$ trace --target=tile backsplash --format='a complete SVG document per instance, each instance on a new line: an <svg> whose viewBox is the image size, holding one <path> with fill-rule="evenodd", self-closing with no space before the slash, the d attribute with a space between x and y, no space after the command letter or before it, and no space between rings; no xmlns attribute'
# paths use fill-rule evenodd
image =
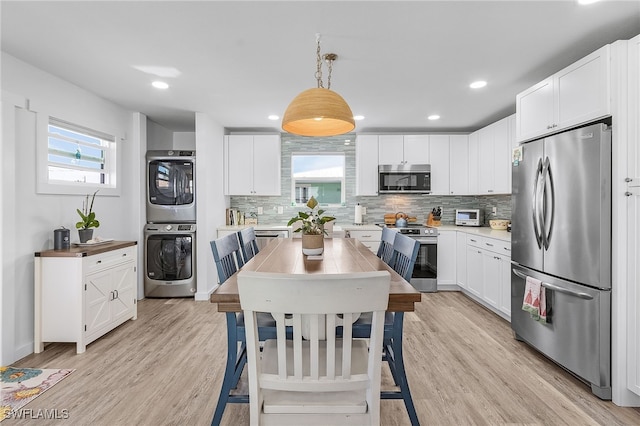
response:
<svg viewBox="0 0 640 426"><path fill-rule="evenodd" d="M321 138L301 137L288 134L282 134L282 169L281 196L236 196L230 197L230 207L249 214L258 212L258 207L262 208L263 214L258 215L258 223L268 225L283 225L302 208L291 206L291 153L344 152L346 159L346 174L345 178L346 194L345 206L330 206L326 208L327 214L335 216L337 225L353 224L355 206L358 202L367 209L363 219L367 223L382 223L385 213L403 212L417 217L418 222L424 223L431 209L441 206L442 210L442 224L454 224L455 208L479 208L484 210L486 224L492 218L511 219L511 195L463 196L445 196L410 194L385 194L377 196L355 196L355 134ZM496 215L492 215L493 206L497 210ZM282 208L283 214L278 214L278 208Z"/></svg>

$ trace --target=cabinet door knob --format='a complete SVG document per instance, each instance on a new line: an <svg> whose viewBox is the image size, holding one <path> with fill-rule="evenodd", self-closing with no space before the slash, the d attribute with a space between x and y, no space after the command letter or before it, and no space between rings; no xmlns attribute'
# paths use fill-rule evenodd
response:
<svg viewBox="0 0 640 426"><path fill-rule="evenodd" d="M632 196L633 194L632 192L626 191L625 194L625 196Z"/></svg>
<svg viewBox="0 0 640 426"><path fill-rule="evenodd" d="M633 179L629 177L627 177L626 179L625 177L625 182L626 182L628 183L633 181Z"/></svg>

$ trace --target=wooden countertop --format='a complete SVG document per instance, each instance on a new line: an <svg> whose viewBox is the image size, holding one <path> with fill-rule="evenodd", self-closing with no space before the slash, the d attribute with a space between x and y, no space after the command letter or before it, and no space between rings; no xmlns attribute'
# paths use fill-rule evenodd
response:
<svg viewBox="0 0 640 426"><path fill-rule="evenodd" d="M137 241L113 241L91 246L76 246L72 244L69 249L53 250L54 249L34 253L36 257L85 257L123 248L137 245Z"/></svg>
<svg viewBox="0 0 640 426"><path fill-rule="evenodd" d="M421 301L421 293L399 275L358 240L350 238L325 239L324 260L309 260L302 254L301 239L274 239L243 267L243 270L297 274L313 274L350 273L383 270L390 271L391 277L388 311L403 312L414 311L414 304ZM237 272L211 294L210 301L217 304L219 312L241 312L237 283Z"/></svg>

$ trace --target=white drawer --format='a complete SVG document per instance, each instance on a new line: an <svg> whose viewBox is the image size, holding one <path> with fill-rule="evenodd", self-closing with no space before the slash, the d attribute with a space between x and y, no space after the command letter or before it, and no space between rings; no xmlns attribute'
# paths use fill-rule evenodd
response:
<svg viewBox="0 0 640 426"><path fill-rule="evenodd" d="M466 237L467 245L476 247L481 248L485 248L483 242L483 238L479 236L475 235L471 235L467 234Z"/></svg>
<svg viewBox="0 0 640 426"><path fill-rule="evenodd" d="M87 273L89 273L104 269L127 262L135 260L137 246L131 246L90 256L83 259L83 265Z"/></svg>
<svg viewBox="0 0 640 426"><path fill-rule="evenodd" d="M374 253L377 253L379 246L380 242L378 241L360 241L361 243Z"/></svg>
<svg viewBox="0 0 640 426"><path fill-rule="evenodd" d="M382 230L348 230L350 238L355 238L362 242L367 241L375 241L379 242L381 239Z"/></svg>
<svg viewBox="0 0 640 426"><path fill-rule="evenodd" d="M511 243L506 241L491 238L483 237L482 242L482 247L486 250L511 257Z"/></svg>

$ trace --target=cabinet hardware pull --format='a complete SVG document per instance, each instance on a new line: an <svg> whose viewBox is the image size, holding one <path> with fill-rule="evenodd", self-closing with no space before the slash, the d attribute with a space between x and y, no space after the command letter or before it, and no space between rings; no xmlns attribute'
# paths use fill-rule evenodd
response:
<svg viewBox="0 0 640 426"><path fill-rule="evenodd" d="M633 193L628 191L626 191L624 195L626 196L630 196L634 194Z"/></svg>
<svg viewBox="0 0 640 426"><path fill-rule="evenodd" d="M103 261L99 260L95 262L97 263L95 264L98 264L103 263L101 262Z"/></svg>
<svg viewBox="0 0 640 426"><path fill-rule="evenodd" d="M470 241L474 242L478 242L476 240L472 239L470 239Z"/></svg>
<svg viewBox="0 0 640 426"><path fill-rule="evenodd" d="M631 182L634 180L631 178L627 177L626 179L625 177L625 182Z"/></svg>
<svg viewBox="0 0 640 426"><path fill-rule="evenodd" d="M123 256L121 257L125 257L128 255L125 253L121 255Z"/></svg>
<svg viewBox="0 0 640 426"><path fill-rule="evenodd" d="M508 251L512 251L510 250L512 249L504 247L504 250Z"/></svg>
<svg viewBox="0 0 640 426"><path fill-rule="evenodd" d="M488 243L484 243L488 246L493 247L493 244Z"/></svg>

